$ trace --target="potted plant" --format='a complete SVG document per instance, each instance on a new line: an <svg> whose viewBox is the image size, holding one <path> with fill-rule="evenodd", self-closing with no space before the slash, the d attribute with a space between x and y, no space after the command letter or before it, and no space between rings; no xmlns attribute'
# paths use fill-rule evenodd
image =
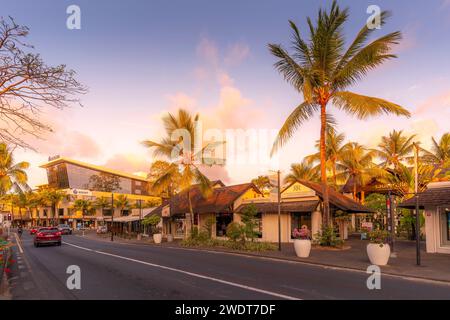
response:
<svg viewBox="0 0 450 320"><path fill-rule="evenodd" d="M310 231L306 225L304 225L299 229L295 228L292 233L292 235L294 239L294 248L297 256L300 257L305 258L309 257L311 249Z"/></svg>
<svg viewBox="0 0 450 320"><path fill-rule="evenodd" d="M390 251L391 253L390 247L388 243L390 235L388 231L384 230L375 230L368 233L368 235L370 242L367 246L367 252L370 262L375 265L387 265L390 255Z"/></svg>
<svg viewBox="0 0 450 320"><path fill-rule="evenodd" d="M158 226L161 220L160 216L154 214L149 217L145 218L142 223L145 225L150 225L152 232L154 243L158 244L161 243L162 239L161 227Z"/></svg>

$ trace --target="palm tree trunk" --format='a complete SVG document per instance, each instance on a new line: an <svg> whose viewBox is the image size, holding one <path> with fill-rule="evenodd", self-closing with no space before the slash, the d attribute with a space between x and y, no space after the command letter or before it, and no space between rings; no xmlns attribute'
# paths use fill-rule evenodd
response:
<svg viewBox="0 0 450 320"><path fill-rule="evenodd" d="M326 105L324 102L321 106L321 120L320 143L320 161L321 175L321 179L323 190L323 205L322 209L323 219L323 225L327 227L330 225L329 197L327 185L326 166L326 125L327 127L326 118Z"/></svg>
<svg viewBox="0 0 450 320"><path fill-rule="evenodd" d="M336 163L337 162L333 161L332 167L333 181L336 189L337 184L336 171Z"/></svg>
<svg viewBox="0 0 450 320"><path fill-rule="evenodd" d="M194 216L192 204L190 190L189 188L187 192L189 206L190 214L190 227L189 234L193 234L192 233L194 222Z"/></svg>

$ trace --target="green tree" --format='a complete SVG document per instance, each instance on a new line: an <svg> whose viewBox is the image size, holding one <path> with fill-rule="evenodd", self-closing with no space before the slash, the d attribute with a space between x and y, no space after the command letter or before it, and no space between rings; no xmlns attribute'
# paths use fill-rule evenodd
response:
<svg viewBox="0 0 450 320"><path fill-rule="evenodd" d="M258 225L257 209L255 205L252 204L248 206L241 212L241 221L243 224L243 233L245 237L249 239L253 242L255 237L257 236L258 232L256 229Z"/></svg>
<svg viewBox="0 0 450 320"><path fill-rule="evenodd" d="M254 179L251 181L259 190L265 194L269 193L272 187L270 180L268 176L258 176L258 177Z"/></svg>
<svg viewBox="0 0 450 320"><path fill-rule="evenodd" d="M120 177L118 176L106 173L100 173L98 174L93 175L89 178L89 182L86 187L91 190L99 191L104 192L113 192L118 191L122 189L120 185Z"/></svg>
<svg viewBox="0 0 450 320"><path fill-rule="evenodd" d="M407 160L411 159L411 154L413 150L413 146L415 135L407 136L403 135L402 130L398 131L394 130L387 136L382 136L381 141L376 151L376 155L383 161L379 164L387 169L389 167L397 169L401 163L403 163Z"/></svg>
<svg viewBox="0 0 450 320"><path fill-rule="evenodd" d="M316 181L320 181L320 176L317 169L307 162L304 161L298 164L291 164L291 169L289 174L284 178L284 182L290 184L290 183L294 183L300 180Z"/></svg>
<svg viewBox="0 0 450 320"><path fill-rule="evenodd" d="M443 167L450 167L450 133L446 133L442 135L439 141L436 141L434 137L432 137L432 144L431 151L423 150L424 154L422 158L425 162Z"/></svg>
<svg viewBox="0 0 450 320"><path fill-rule="evenodd" d="M75 210L80 211L81 211L83 216L86 216L92 208L92 202L88 200L84 199L76 199L74 202L73 207Z"/></svg>
<svg viewBox="0 0 450 320"><path fill-rule="evenodd" d="M29 168L29 162L21 162L15 163L13 153L6 143L0 143L0 196L4 195L8 192L15 186L19 187L21 190L26 189L26 185L28 178L25 170Z"/></svg>
<svg viewBox="0 0 450 320"><path fill-rule="evenodd" d="M93 205L96 208L101 210L102 217L103 215L104 217L104 212L105 208L110 208L111 206L111 201L109 198L105 197L99 197L94 200Z"/></svg>
<svg viewBox="0 0 450 320"><path fill-rule="evenodd" d="M149 181L149 193L158 196L170 197L178 191L181 175L176 169L177 164L166 162L168 161L157 160L152 163L147 177ZM156 189L160 190L157 192L152 188L154 184L161 176L167 172L173 170L174 174L172 175L170 180L166 182L166 185Z"/></svg>
<svg viewBox="0 0 450 320"><path fill-rule="evenodd" d="M370 28L365 24L346 50L343 27L348 18L348 8L342 10L334 0L329 11L320 9L315 25L309 17L307 21L309 29L309 43L304 41L296 24L290 20L290 25L293 32L292 48L294 52L291 56L280 44L269 44L270 51L278 59L275 66L288 82L292 84L303 96L304 101L298 105L284 123L273 146L272 153L285 143L303 123L312 117L316 112L320 112L320 157L321 181L324 187L324 196L323 217L325 226L330 224L329 199L327 185L326 164L327 160L326 155L327 107L330 102L336 107L350 114L362 119L383 114L392 114L410 116L409 112L399 105L379 98L366 96L347 91L348 88L356 84L370 71L388 60L397 57L391 53L392 46L398 43L401 38L401 33L397 31L378 38L367 44L369 38L376 29ZM385 22L389 12L383 11L379 17L382 26Z"/></svg>
<svg viewBox="0 0 450 320"><path fill-rule="evenodd" d="M213 192L211 182L201 171L198 166L201 164L211 165L224 163L222 159L206 156L213 151L216 146L223 142L209 143L197 152L196 145L195 123L199 120L199 115L192 116L187 110L179 109L178 114L174 115L170 113L162 118L167 136L159 142L148 140L142 143L149 148L154 148L154 157L163 156L169 159L172 165L167 168L151 185L151 189L155 192L161 192L167 189L176 177L180 177L179 183L181 190L186 190L190 216L190 231L191 234L194 223L194 215L191 196L192 185L197 184L203 196L206 197Z"/></svg>
<svg viewBox="0 0 450 320"><path fill-rule="evenodd" d="M42 191L42 194L46 202L47 203L48 203L51 208L52 214L52 223L54 226L57 222L57 209L62 200L66 197L66 193L62 191L51 188L47 188Z"/></svg>
<svg viewBox="0 0 450 320"><path fill-rule="evenodd" d="M121 217L123 214L123 212L125 209L130 207L130 203L128 200L127 196L121 194L114 199L114 203L115 207L119 209L120 215Z"/></svg>

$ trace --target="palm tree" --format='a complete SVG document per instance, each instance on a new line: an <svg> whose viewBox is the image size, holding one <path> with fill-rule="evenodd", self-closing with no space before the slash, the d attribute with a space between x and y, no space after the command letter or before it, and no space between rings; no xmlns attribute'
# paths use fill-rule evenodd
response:
<svg viewBox="0 0 450 320"><path fill-rule="evenodd" d="M327 109L328 103L332 102L334 106L350 114L362 119L383 114L410 115L408 111L396 104L379 98L366 96L345 90L361 80L368 72L390 59L397 57L391 53L392 45L397 44L401 38L401 32L393 32L379 38L367 44L367 40L375 29L369 28L365 24L345 51L344 46L343 24L348 20L348 8L341 10L334 0L329 12L319 9L316 26L309 17L307 23L309 27L309 43L304 41L295 22L289 21L293 34L292 44L294 52L292 56L279 44L269 44L269 48L273 55L279 59L274 65L290 84L303 95L304 101L298 105L286 120L280 131L274 143L272 154L285 143L303 123L312 117L315 113L320 111L321 128L320 133L320 156L321 180L324 190L324 196L323 217L325 226L330 223L326 167L326 149ZM384 24L389 13L385 11L380 14L380 23Z"/></svg>
<svg viewBox="0 0 450 320"><path fill-rule="evenodd" d="M111 205L111 201L108 198L104 197L99 197L97 198L96 198L93 204L94 208L100 209L102 217L104 216L104 209L110 206Z"/></svg>
<svg viewBox="0 0 450 320"><path fill-rule="evenodd" d="M327 130L326 139L326 160L327 158L326 166L329 171L331 171L333 184L336 186L337 185L336 172L336 165L339 160L341 156L345 138L345 134L341 133L339 134L334 130ZM319 151L316 153L305 157L305 161L310 164L319 163L318 167L315 167L316 170L320 171L320 141L316 141L316 147Z"/></svg>
<svg viewBox="0 0 450 320"><path fill-rule="evenodd" d="M29 168L29 162L23 162L15 163L12 151L10 149L7 144L2 142L0 145L0 195L5 195L15 185L23 189L26 189L27 175L25 170Z"/></svg>
<svg viewBox="0 0 450 320"><path fill-rule="evenodd" d="M123 215L123 211L124 209L129 207L130 205L127 196L120 194L122 195L117 196L117 197L114 201L115 206L119 209L120 215L121 216Z"/></svg>
<svg viewBox="0 0 450 320"><path fill-rule="evenodd" d="M198 166L200 164L206 164L211 165L219 159L204 157L208 152L221 142L206 144L198 153L195 148L196 146L195 122L199 121L199 115L192 116L187 110L179 109L178 114L174 115L170 113L162 118L165 127L166 135L160 142L156 142L148 140L142 143L149 148L154 148L154 157L163 156L169 159L172 165L167 168L150 186L151 190L155 192L160 192L166 190L174 180L179 178L180 190L186 190L188 200L190 215L190 223L191 232L194 222L194 215L191 196L191 189L194 184L198 185L203 196L207 196L212 193L212 187L211 182L201 171ZM182 133L183 136L178 137L177 133ZM175 134L178 140L172 139Z"/></svg>
<svg viewBox="0 0 450 320"><path fill-rule="evenodd" d="M340 161L337 165L338 172L336 176L337 179L343 181L351 179L353 182L353 196L354 200L357 200L357 185L364 186L373 178L383 178L386 174L385 170L375 165L373 162L376 152L373 150L368 150L363 146L355 142L350 142L344 146ZM361 201L364 202L364 196L362 192Z"/></svg>
<svg viewBox="0 0 450 320"><path fill-rule="evenodd" d="M83 217L87 214L92 207L92 205L91 201L83 199L76 199L74 202L73 207L75 210L83 212L82 213Z"/></svg>
<svg viewBox="0 0 450 320"><path fill-rule="evenodd" d="M258 176L258 177L254 179L251 181L259 190L265 194L269 193L272 186L270 182L270 180L268 176Z"/></svg>
<svg viewBox="0 0 450 320"><path fill-rule="evenodd" d="M52 212L52 224L55 225L57 221L57 208L62 200L66 197L66 193L62 191L54 189L49 188L42 191L43 196L46 202L50 205Z"/></svg>
<svg viewBox="0 0 450 320"><path fill-rule="evenodd" d="M300 180L316 181L320 181L320 176L318 170L314 168L311 164L306 161L304 161L298 164L292 164L290 173L285 177L284 182L289 184L294 183Z"/></svg>
<svg viewBox="0 0 450 320"><path fill-rule="evenodd" d="M450 133L446 133L442 135L438 143L433 136L432 139L432 147L431 151L423 150L424 154L422 160L428 163L434 164L442 167L450 162Z"/></svg>
<svg viewBox="0 0 450 320"><path fill-rule="evenodd" d="M149 181L150 190L150 194L154 194L156 196L161 196L170 198L178 190L181 177L181 174L174 174L171 178L171 180L167 182L166 188L159 188L163 190L156 192L151 187L155 181L160 177L166 172L172 169L175 169L174 172L177 172L176 168L178 164L166 162L168 161L157 160L152 163L147 177Z"/></svg>
<svg viewBox="0 0 450 320"><path fill-rule="evenodd" d="M392 167L395 169L397 169L401 163L407 160L411 160L411 154L414 148L413 141L416 135L407 136L403 135L402 130L398 131L394 130L387 136L382 136L381 141L376 151L376 155L383 161L379 164L385 168Z"/></svg>

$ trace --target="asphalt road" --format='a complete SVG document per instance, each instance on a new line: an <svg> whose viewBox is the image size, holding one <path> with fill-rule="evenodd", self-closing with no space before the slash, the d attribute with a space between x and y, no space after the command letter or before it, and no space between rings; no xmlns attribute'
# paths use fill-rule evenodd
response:
<svg viewBox="0 0 450 320"><path fill-rule="evenodd" d="M369 290L366 285L368 274L359 272L237 255L144 245L113 243L70 235L63 237L63 245L34 248L31 237L25 232L22 239L23 254L17 246L15 252L17 262L11 273L11 293L13 299L188 299L252 299L256 300L277 299L450 299L450 285L381 275L381 290ZM65 272L70 265L79 266L81 271L81 289L69 290L65 284L70 274Z"/></svg>

